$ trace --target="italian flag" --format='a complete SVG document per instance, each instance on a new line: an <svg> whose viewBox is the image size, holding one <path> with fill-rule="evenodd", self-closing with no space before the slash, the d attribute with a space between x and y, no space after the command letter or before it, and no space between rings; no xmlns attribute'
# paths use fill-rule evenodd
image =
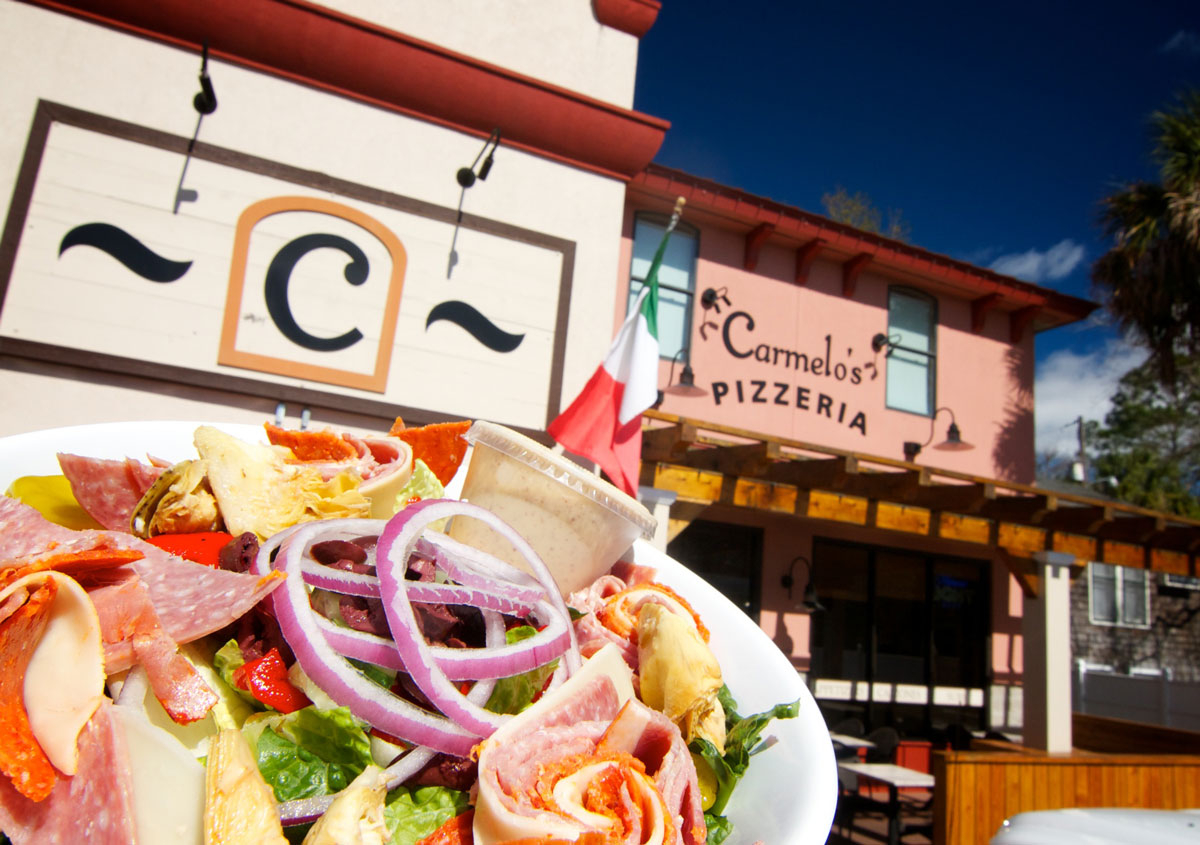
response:
<svg viewBox="0 0 1200 845"><path fill-rule="evenodd" d="M671 233L678 221L683 201L681 197L657 250L636 303L621 327L604 359L576 399L548 427L547 432L569 452L594 461L616 486L636 498L641 447L641 413L657 402L659 348L657 336L658 274Z"/></svg>

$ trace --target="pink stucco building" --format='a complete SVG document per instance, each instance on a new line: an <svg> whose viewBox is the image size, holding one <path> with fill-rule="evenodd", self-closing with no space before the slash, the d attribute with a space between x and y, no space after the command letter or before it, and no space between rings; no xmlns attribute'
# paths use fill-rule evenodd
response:
<svg viewBox="0 0 1200 845"><path fill-rule="evenodd" d="M651 165L630 182L626 203L621 255L635 295L675 198L687 199L660 278L661 413L724 431L726 443L742 439L818 445L829 455L858 455L863 477L871 455L918 473L934 468L970 478L1030 485L1034 479L1033 348L1035 332L1083 319L1095 305L681 172ZM830 718L852 715L922 733L954 723L974 728L1017 728L1021 722L1021 587L990 544L882 527L876 519L840 521L791 504L787 480L774 461L717 464L665 455L649 434L641 474L644 485L674 489L670 552L708 576L754 616L803 673ZM719 470L726 485L732 475L778 481L771 493L739 500L736 492L704 493L703 479L687 479L669 468L678 464ZM801 601L810 585L825 609L812 614ZM695 391L673 390L687 364ZM947 449L947 430L954 425L962 441ZM828 481L807 484L809 490L840 489ZM618 297L618 318L629 298Z"/></svg>

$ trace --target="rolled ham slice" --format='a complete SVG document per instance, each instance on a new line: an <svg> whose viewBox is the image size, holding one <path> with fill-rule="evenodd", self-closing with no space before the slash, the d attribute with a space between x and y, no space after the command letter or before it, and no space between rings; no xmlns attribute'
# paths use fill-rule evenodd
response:
<svg viewBox="0 0 1200 845"><path fill-rule="evenodd" d="M315 431L297 431L284 429L268 423L264 426L269 443L290 448L297 461L317 468L326 479L348 470L357 473L361 480L359 490L370 503L369 518L388 519L397 512L397 495L411 478L413 467L413 452L409 444L398 438L390 436L380 437L360 436L349 433L337 433L330 429Z"/></svg>
<svg viewBox="0 0 1200 845"><path fill-rule="evenodd" d="M571 679L507 723L479 746L477 793L472 830L475 845L492 845L513 840L556 839L575 841L588 834L644 845L701 845L706 838L698 788L694 767L678 729L665 717L648 709L633 696L632 674L617 648L610 645L597 652Z"/></svg>

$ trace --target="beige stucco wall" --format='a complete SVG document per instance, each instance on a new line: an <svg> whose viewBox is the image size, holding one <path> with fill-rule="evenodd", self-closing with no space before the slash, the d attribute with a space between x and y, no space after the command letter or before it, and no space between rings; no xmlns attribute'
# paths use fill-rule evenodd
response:
<svg viewBox="0 0 1200 845"><path fill-rule="evenodd" d="M432 3L419 0L322 0L317 4L389 28L501 67L626 108L632 108L638 41L634 36L600 24L595 17L590 0L438 0Z"/></svg>
<svg viewBox="0 0 1200 845"><path fill-rule="evenodd" d="M476 158L481 139L236 66L209 61L220 107L202 121L200 139L207 143L453 210L462 194L453 174ZM192 106L199 66L199 55L23 4L0 3L0 77L7 81L0 89L0 193L6 214L37 101L47 100L186 138L195 130L197 116ZM564 370L564 394L579 389L611 341L611 325L593 318L614 308L624 187L621 182L502 145L489 178L466 193L463 208L471 214L571 242L576 246ZM0 396L22 398L0 408L0 435L94 419L197 416L232 418L241 414L223 395L128 379L116 393L110 377L7 361L0 365ZM404 4L405 14L388 18L398 25L412 19L420 37L454 41L446 46L466 52L486 32L484 24L438 35L427 6ZM577 20L590 3L561 4L561 12L540 16L546 26L571 29L575 39L599 39L598 23ZM511 54L534 53L545 32L512 26L504 45ZM600 44L594 50L593 71L606 61L631 74L635 56L627 47L612 51ZM520 70L548 74L560 86L579 83L551 70L557 60L549 56ZM476 416L487 416L489 383L473 385ZM169 206L176 184L163 185L162 202ZM150 305L144 318L155 319Z"/></svg>

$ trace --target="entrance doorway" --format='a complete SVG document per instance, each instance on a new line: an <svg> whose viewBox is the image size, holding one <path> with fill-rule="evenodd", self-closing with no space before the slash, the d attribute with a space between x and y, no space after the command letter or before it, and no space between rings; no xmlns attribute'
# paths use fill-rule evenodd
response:
<svg viewBox="0 0 1200 845"><path fill-rule="evenodd" d="M984 696L988 675L988 644L990 604L987 562L814 538L812 578L826 611L812 616L812 672L821 704L831 718L858 716L869 726L892 725L903 734L929 736L943 730L984 728Z"/></svg>

